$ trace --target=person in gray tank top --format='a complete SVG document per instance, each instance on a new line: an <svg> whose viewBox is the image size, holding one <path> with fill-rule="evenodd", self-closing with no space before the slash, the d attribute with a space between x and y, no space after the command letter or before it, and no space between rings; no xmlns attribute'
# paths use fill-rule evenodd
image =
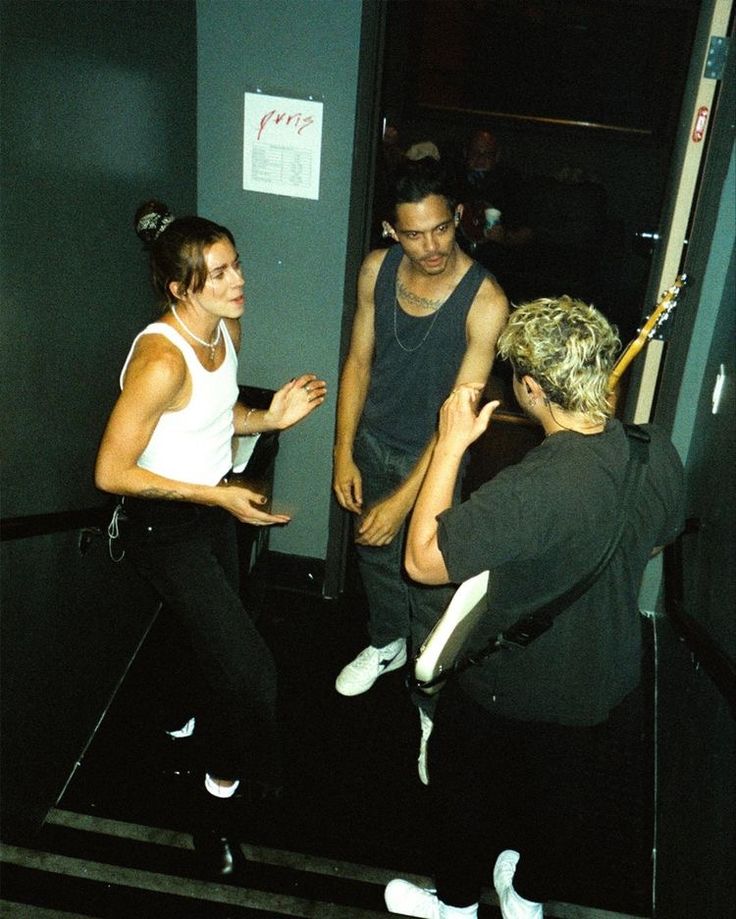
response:
<svg viewBox="0 0 736 919"><path fill-rule="evenodd" d="M402 560L405 526L433 449L438 409L452 388L462 383L485 383L491 371L496 341L508 317L508 300L497 282L457 246L455 234L463 210L455 202L441 163L431 159L407 164L395 181L392 212L383 223L383 235L397 245L372 251L364 260L358 277L358 295L350 345L340 378L332 486L339 504L354 516L354 535L360 573L368 600L370 644L340 672L335 685L338 692L350 697L367 691L382 674L401 668L407 660L407 645L417 648L443 609L451 592L446 588L419 587L406 576ZM428 734L431 713L422 709L422 732ZM420 749L419 778L426 781Z"/></svg>

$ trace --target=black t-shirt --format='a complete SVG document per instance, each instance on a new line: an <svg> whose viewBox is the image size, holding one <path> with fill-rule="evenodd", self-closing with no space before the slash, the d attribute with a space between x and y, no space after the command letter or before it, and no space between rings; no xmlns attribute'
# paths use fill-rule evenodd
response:
<svg viewBox="0 0 736 919"><path fill-rule="evenodd" d="M595 568L617 526L629 443L621 423L613 419L601 435L582 436L573 432L556 433L474 492L467 501L444 512L439 519L439 544L452 581L460 582L484 570L490 569L489 614L473 639L478 648L525 614L562 594ZM675 538L684 519L684 487L681 461L668 438L654 426L646 426L651 435L648 471L632 520L628 521L622 543L595 584L556 619L553 627L522 650L498 652L460 677L465 690L483 705L507 717L574 725L597 724L639 682L641 641L637 601L641 578L652 549Z"/></svg>

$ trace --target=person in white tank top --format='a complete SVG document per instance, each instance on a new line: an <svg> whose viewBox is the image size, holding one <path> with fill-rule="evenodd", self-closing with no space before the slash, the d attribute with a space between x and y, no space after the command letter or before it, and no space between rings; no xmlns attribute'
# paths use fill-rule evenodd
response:
<svg viewBox="0 0 736 919"><path fill-rule="evenodd" d="M231 465L223 461L230 448L232 435L252 435L263 431L288 429L324 402L327 385L313 374L303 374L280 389L267 410L250 408L237 401L235 370L236 360L229 343L238 351L241 337L239 320L245 310L244 278L232 235L224 228L198 217L173 219L162 204L155 212L141 215L136 222L144 239L152 237L151 261L154 286L161 297L164 310L159 322L147 328L137 339L122 374L122 393L114 406L98 454L94 479L98 487L113 494L188 501L222 507L242 522L263 525L288 522L288 516L268 514L259 508L263 497L245 488L224 490L217 484ZM224 364L231 379L231 407L217 406L217 414L231 415L226 430L195 444L190 436L190 447L207 454L202 463L209 468L204 481L188 481L172 477L169 470L185 460L169 457L160 429L183 428L182 418L193 411L191 403L198 398L194 384L206 379L202 372L215 376ZM210 240L200 245L198 259L185 254L199 235ZM156 236L155 229L163 223L163 231ZM154 455L142 463L140 457Z"/></svg>
<svg viewBox="0 0 736 919"><path fill-rule="evenodd" d="M326 383L311 372L298 375L276 392L268 409L257 409L238 402L237 359L241 336L239 320L244 311L244 276L233 236L228 229L197 216L174 219L163 202L149 201L137 209L135 231L149 248L152 282L161 302L162 316L136 336L120 376L121 392L111 412L97 456L94 481L99 489L122 497L130 534L125 551L136 569L151 582L188 633L207 681L212 763L205 776L205 789L217 798L230 797L238 787L245 759L266 742L253 726L261 724L263 736L271 733L275 707L275 669L269 652L255 630L232 584L238 580L222 544L235 542L234 520L258 526L289 523L289 516L265 511L266 497L247 487L227 487L223 479L231 468L233 437L288 429L305 418L326 400ZM219 852L220 874L232 869L232 856ZM250 732L250 740L239 750L230 737ZM223 684L220 673L228 673L228 685Z"/></svg>

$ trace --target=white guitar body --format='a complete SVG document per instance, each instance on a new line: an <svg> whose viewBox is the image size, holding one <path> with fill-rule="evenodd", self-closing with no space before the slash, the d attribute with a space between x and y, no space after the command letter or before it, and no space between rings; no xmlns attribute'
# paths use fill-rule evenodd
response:
<svg viewBox="0 0 736 919"><path fill-rule="evenodd" d="M422 685L441 677L451 671L454 663L459 657L469 637L479 620L487 611L486 597L488 586L489 572L485 571L461 583L456 591L446 610L437 622L423 643L415 663L415 678L418 688L429 694L439 691L442 681L437 685L424 688Z"/></svg>

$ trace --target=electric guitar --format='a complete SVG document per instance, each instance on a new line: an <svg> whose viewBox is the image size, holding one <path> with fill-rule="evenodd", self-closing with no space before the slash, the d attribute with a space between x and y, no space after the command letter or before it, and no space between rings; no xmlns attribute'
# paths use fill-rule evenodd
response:
<svg viewBox="0 0 736 919"><path fill-rule="evenodd" d="M679 292L688 283L686 274L680 274L670 288L663 293L657 305L638 331L637 335L625 348L614 365L608 380L608 390L610 395L614 394L622 375L647 342L653 338L655 334L667 320L675 308Z"/></svg>

